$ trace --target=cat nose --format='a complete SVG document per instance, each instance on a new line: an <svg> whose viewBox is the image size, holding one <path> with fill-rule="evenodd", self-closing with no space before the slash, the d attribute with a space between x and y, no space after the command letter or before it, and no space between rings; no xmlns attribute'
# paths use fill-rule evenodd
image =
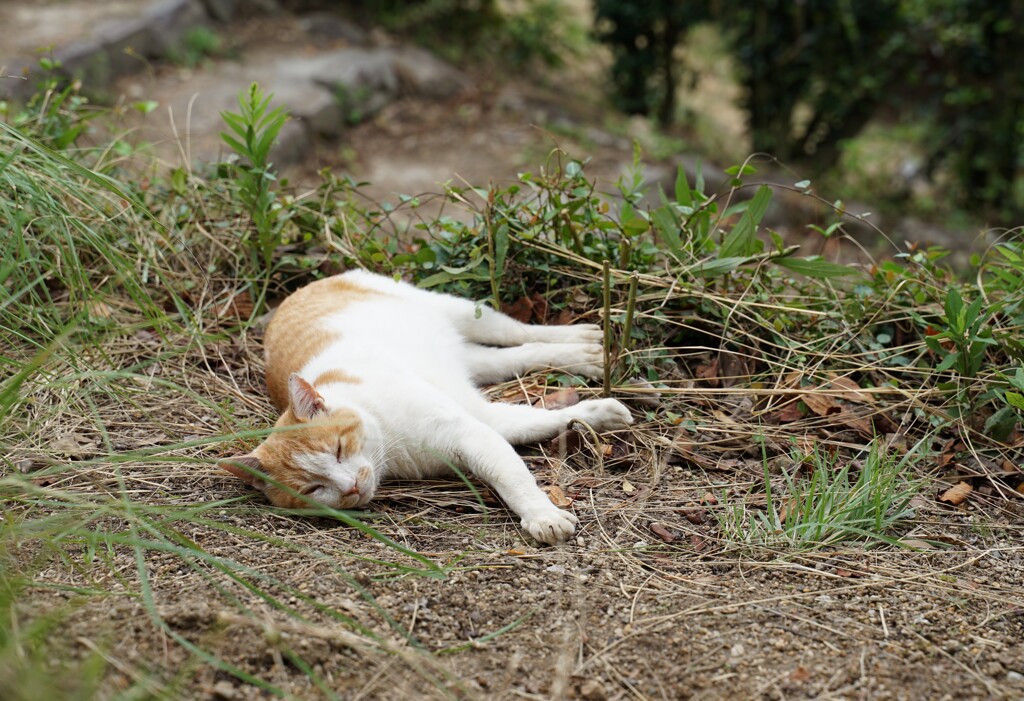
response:
<svg viewBox="0 0 1024 701"><path fill-rule="evenodd" d="M357 495L360 493L357 485L353 485L350 489L344 492L343 496Z"/></svg>

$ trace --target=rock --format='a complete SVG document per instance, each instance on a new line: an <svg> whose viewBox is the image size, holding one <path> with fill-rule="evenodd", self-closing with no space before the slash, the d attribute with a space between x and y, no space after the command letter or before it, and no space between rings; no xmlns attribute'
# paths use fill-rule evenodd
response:
<svg viewBox="0 0 1024 701"><path fill-rule="evenodd" d="M58 71L67 77L82 80L86 93L103 94L114 78L145 69L145 59L162 57L179 44L187 31L206 24L209 18L199 0L150 0L146 2L119 2L97 3L79 0L48 7L7 7L0 9L0 25L5 29L0 40L0 65L7 65L7 75L22 75L25 80L0 80L0 97L25 98L35 90L40 77L38 68L28 59L39 47L52 46L52 56L63 65Z"/></svg>
<svg viewBox="0 0 1024 701"><path fill-rule="evenodd" d="M579 692L581 698L587 701L606 701L607 695L603 686L600 682L594 679L589 679L581 684Z"/></svg>
<svg viewBox="0 0 1024 701"><path fill-rule="evenodd" d="M232 701L237 698L237 692L234 686L230 682L223 680L214 684L211 695L214 700L221 701Z"/></svg>
<svg viewBox="0 0 1024 701"><path fill-rule="evenodd" d="M117 77L140 70L145 66L141 58L157 58L165 56L180 44L186 32L207 23L207 15L197 0L164 0L150 6L141 17L110 22L99 26L92 37L55 52L55 56L63 63L63 71L72 78L81 80L85 91L93 94L104 93L111 82Z"/></svg>
<svg viewBox="0 0 1024 701"><path fill-rule="evenodd" d="M201 0L208 14L213 18L219 21L226 22L233 19L237 4L235 0Z"/></svg>
<svg viewBox="0 0 1024 701"><path fill-rule="evenodd" d="M343 42L352 46L367 46L370 42L369 34L363 29L332 12L313 12L298 19L298 26L316 41L323 43Z"/></svg>
<svg viewBox="0 0 1024 701"><path fill-rule="evenodd" d="M393 63L405 90L430 99L446 99L454 96L467 87L468 81L465 75L446 62L426 50L415 47L405 47L387 51L391 53Z"/></svg>

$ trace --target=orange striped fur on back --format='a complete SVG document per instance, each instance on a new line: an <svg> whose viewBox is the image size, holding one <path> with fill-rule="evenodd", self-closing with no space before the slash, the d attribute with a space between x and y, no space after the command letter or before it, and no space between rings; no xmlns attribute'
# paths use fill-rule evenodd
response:
<svg viewBox="0 0 1024 701"><path fill-rule="evenodd" d="M320 321L331 313L339 312L351 303L367 299L382 294L337 277L332 277L312 283L290 295L274 313L265 336L266 368L266 379L271 402L282 412L288 407L288 377L299 370L310 360L327 348L337 336L324 328ZM314 385L329 382L349 382L358 378L344 379L342 370L336 370L337 374L328 379L316 378Z"/></svg>

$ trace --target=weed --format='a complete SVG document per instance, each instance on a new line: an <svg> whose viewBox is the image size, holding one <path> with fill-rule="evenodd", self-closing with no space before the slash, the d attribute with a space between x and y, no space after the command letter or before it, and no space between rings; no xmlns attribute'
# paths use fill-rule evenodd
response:
<svg viewBox="0 0 1024 701"><path fill-rule="evenodd" d="M827 546L843 541L865 541L869 543L894 543L892 530L913 514L907 507L920 486L906 477L915 451L911 451L898 460L884 452L875 440L868 448L854 477L853 460L838 466L839 459L818 448L809 456L794 456L794 471L784 474L781 489L774 487L768 469L768 461L764 460L763 486L766 497L766 509L757 511L744 502L724 502L718 518L723 538L730 543L769 548L783 547L804 550ZM809 478L797 476L802 470L810 470Z"/></svg>
<svg viewBox="0 0 1024 701"><path fill-rule="evenodd" d="M271 271L275 250L281 243L284 220L277 205L277 196L272 186L276 178L269 159L271 149L288 118L287 109L281 106L269 110L273 95L265 95L257 83L252 83L249 89L239 94L239 113L222 112L221 117L232 133L222 132L221 137L240 159L232 167L236 180L238 197L250 216L256 231L256 239L247 241L256 259L254 267L261 267L267 276Z"/></svg>
<svg viewBox="0 0 1024 701"><path fill-rule="evenodd" d="M223 39L218 33L207 27L199 26L186 31L179 46L171 51L169 56L172 61L189 68L193 68L203 63L212 57L223 55L225 52Z"/></svg>

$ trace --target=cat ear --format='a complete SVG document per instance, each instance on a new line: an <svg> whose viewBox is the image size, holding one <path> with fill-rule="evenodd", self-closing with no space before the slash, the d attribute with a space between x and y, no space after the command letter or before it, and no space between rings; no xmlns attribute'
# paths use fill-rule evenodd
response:
<svg viewBox="0 0 1024 701"><path fill-rule="evenodd" d="M220 467L253 487L263 491L266 485L262 472L262 464L259 458L253 454L220 459L216 464Z"/></svg>
<svg viewBox="0 0 1024 701"><path fill-rule="evenodd" d="M322 397L313 386L303 379L298 374L294 373L289 378L289 400L291 408L297 419L301 421L307 421L319 414L326 412L326 406Z"/></svg>

